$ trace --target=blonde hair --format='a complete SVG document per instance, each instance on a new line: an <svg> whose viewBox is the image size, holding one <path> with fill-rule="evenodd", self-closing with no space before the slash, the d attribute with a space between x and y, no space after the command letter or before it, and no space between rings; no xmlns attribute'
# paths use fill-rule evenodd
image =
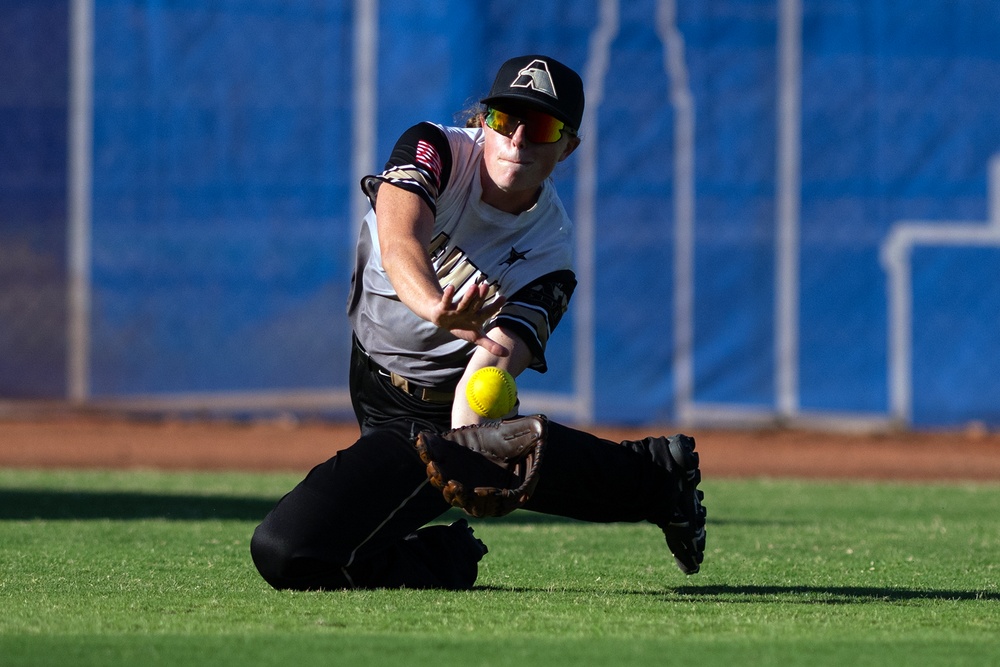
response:
<svg viewBox="0 0 1000 667"><path fill-rule="evenodd" d="M456 123L460 126L468 128L482 127L482 116L486 110L485 106L478 102L472 102L455 114Z"/></svg>

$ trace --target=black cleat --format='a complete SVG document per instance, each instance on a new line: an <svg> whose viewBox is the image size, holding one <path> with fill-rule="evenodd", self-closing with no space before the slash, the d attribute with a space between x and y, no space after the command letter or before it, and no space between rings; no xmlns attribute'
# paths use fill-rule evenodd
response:
<svg viewBox="0 0 1000 667"><path fill-rule="evenodd" d="M696 488L702 479L699 467L699 455L694 451L695 445L694 439L681 434L668 437L669 451L674 463L674 469L677 479L679 493L676 507L668 525L663 529L668 547L673 555L678 568L687 576L697 573L703 560L706 541L706 508L701 504L705 494Z"/></svg>

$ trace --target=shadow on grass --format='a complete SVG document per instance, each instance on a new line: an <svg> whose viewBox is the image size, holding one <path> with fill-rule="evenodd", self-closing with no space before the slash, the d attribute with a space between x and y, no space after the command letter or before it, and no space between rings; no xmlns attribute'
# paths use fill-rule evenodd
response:
<svg viewBox="0 0 1000 667"><path fill-rule="evenodd" d="M684 602L741 603L758 604L770 600L777 603L842 605L865 604L881 602L900 602L917 600L966 601L1000 601L1000 594L982 591L936 590L880 587L767 586L717 585L704 587L688 586L661 591L647 590L642 591L630 590L619 591L622 595L631 596L658 597L670 602ZM595 593L593 589L503 587L499 586L476 586L474 590L514 593L565 593L580 594Z"/></svg>
<svg viewBox="0 0 1000 667"><path fill-rule="evenodd" d="M261 520L274 506L277 499L215 495L174 494L104 491L62 491L42 489L0 489L0 520L94 520L99 519L128 520L158 518L173 520ZM518 511L502 518L472 519L459 509L449 509L436 521L449 523L460 518L468 518L471 523L521 525L582 524L587 522L529 511ZM757 523L771 525L793 522L773 521L750 522L718 520L709 522L713 525Z"/></svg>
<svg viewBox="0 0 1000 667"><path fill-rule="evenodd" d="M204 495L186 495L152 494L133 492L25 490L0 489L0 520L27 520L38 519L61 520L89 520L104 519L127 520L158 518L173 520L261 520L276 503L273 499Z"/></svg>
<svg viewBox="0 0 1000 667"><path fill-rule="evenodd" d="M913 600L984 600L995 601L1000 600L1000 594L982 591L935 590L880 587L833 587L811 586L756 586L718 585L702 587L693 586L676 588L670 594L694 601L760 602L769 598L779 598L783 602L797 602L803 604L852 604L876 602L895 602Z"/></svg>
<svg viewBox="0 0 1000 667"><path fill-rule="evenodd" d="M131 520L160 518L170 520L235 520L260 521L274 506L277 499L214 495L173 494L103 491L62 491L39 489L0 489L0 520ZM521 511L499 519L485 519L480 521L493 523L524 524L582 523L569 519L530 512ZM449 522L468 516L458 509L450 509L436 521Z"/></svg>

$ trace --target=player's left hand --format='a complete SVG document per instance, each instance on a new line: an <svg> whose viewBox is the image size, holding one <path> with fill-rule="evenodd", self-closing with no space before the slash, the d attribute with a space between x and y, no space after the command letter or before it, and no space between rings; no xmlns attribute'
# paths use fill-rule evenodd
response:
<svg viewBox="0 0 1000 667"><path fill-rule="evenodd" d="M426 431L419 433L414 444L425 467L430 484L439 489L447 502L475 517L496 517L503 516L523 506L532 496L538 483L547 436L548 420L542 414L504 421L464 427L441 433Z"/></svg>

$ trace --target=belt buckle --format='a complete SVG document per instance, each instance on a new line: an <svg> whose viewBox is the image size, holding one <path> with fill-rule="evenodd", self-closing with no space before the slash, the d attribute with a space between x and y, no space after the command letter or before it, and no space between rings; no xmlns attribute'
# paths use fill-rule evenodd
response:
<svg viewBox="0 0 1000 667"><path fill-rule="evenodd" d="M408 394L413 395L413 391L411 391L409 380L395 373L390 372L389 375L391 382L393 386L400 389Z"/></svg>
<svg viewBox="0 0 1000 667"><path fill-rule="evenodd" d="M411 383L406 378L394 373L388 373L393 386L400 389L408 394L426 402L444 404L450 403L453 399L453 396L449 396L448 392L440 391L430 388L420 387Z"/></svg>

